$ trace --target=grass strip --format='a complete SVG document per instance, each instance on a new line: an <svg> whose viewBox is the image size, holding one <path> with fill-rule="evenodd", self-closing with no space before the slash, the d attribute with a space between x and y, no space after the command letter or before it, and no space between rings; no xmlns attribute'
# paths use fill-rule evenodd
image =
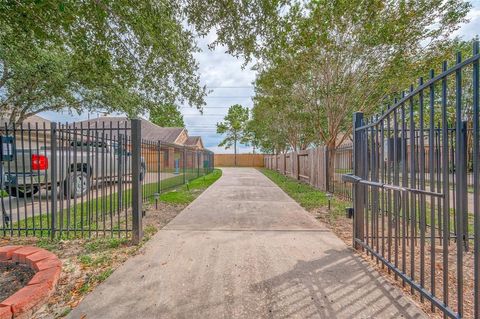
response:
<svg viewBox="0 0 480 319"><path fill-rule="evenodd" d="M172 204L188 204L194 200L197 196L221 177L222 173L221 169L215 169L212 173L206 175L192 180L185 185L183 185L171 191L164 193L160 195L160 201Z"/></svg>
<svg viewBox="0 0 480 319"><path fill-rule="evenodd" d="M310 185L283 175L275 171L266 169L260 169L261 172L276 184L291 197L303 207L307 210L310 211L320 208L328 207L328 197L326 193L315 188ZM351 204L343 200L333 197L331 200L330 218L336 218L340 216L345 216L345 208Z"/></svg>

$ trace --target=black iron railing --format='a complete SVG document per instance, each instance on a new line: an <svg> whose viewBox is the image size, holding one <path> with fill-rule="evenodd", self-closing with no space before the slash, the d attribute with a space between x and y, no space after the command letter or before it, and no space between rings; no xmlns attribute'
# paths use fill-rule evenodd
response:
<svg viewBox="0 0 480 319"><path fill-rule="evenodd" d="M13 127L6 125L0 128L1 146L0 179L0 203L2 214L0 225L0 234L4 236L39 236L65 238L100 236L130 236L137 241L141 238L141 225L142 203L159 196L161 192L186 183L190 180L211 172L213 168L213 152L184 146L142 139L140 120L125 121L63 124L52 123L32 124L27 123Z"/></svg>
<svg viewBox="0 0 480 319"><path fill-rule="evenodd" d="M480 161L479 92L479 44L475 42L472 56L465 61L458 53L456 64L449 68L444 62L442 73L436 76L432 70L429 80L420 79L417 88L413 87L382 114L365 119L362 113L356 113L354 119L353 175L346 175L344 180L352 182L354 186L354 243L357 248L365 250L374 258L380 261L406 285L410 285L413 293L419 293L422 301L427 300L446 315L453 318L480 317Z"/></svg>

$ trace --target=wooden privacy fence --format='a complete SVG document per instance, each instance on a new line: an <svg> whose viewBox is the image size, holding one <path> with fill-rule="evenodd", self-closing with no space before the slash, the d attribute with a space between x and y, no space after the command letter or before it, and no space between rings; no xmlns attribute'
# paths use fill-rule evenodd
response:
<svg viewBox="0 0 480 319"><path fill-rule="evenodd" d="M234 154L215 154L214 157L215 162L215 166L220 167L231 167L235 166L242 167L264 167L264 154L237 154L236 165L235 164L235 158Z"/></svg>
<svg viewBox="0 0 480 319"><path fill-rule="evenodd" d="M306 150L264 156L264 166L269 169L274 170L282 174L309 184L323 191L331 192L348 199L351 199L351 186L342 181L341 175L352 172L353 168L352 163L352 144L347 144L339 147L333 154L328 151L326 147L322 146ZM328 165L330 159L331 161L331 168L329 173Z"/></svg>

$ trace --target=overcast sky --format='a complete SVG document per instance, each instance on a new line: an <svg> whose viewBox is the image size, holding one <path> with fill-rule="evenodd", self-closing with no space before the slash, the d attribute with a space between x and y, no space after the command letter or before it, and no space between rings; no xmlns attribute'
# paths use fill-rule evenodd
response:
<svg viewBox="0 0 480 319"><path fill-rule="evenodd" d="M243 60L234 58L225 53L225 48L219 47L212 51L207 48L207 44L213 41L214 34L204 39L197 39L202 52L195 55L199 63L199 69L202 85L206 85L208 89L214 91L207 96L203 116L195 109L184 104L181 109L189 134L202 136L205 146L217 153L233 153L232 149L226 150L217 146L223 137L216 133L215 124L223 119L229 107L234 104L239 104L252 108L253 104L252 99L254 92L252 83L255 78L255 74L251 69L251 65L242 69ZM460 35L466 40L472 39L475 35L480 34L480 0L471 1L474 7L468 15L470 22L457 31L456 35ZM46 112L40 115L52 121L73 121L86 119L89 114L77 114ZM239 152L251 152L251 147L239 146ZM99 114L90 114L90 117L95 117Z"/></svg>

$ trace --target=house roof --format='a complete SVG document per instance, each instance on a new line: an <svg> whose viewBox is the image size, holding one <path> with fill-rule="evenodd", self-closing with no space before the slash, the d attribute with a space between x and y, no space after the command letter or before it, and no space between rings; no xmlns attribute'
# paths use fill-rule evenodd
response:
<svg viewBox="0 0 480 319"><path fill-rule="evenodd" d="M189 136L185 142L184 144L186 145L193 146L198 146L196 145L200 142L201 147L203 148L203 142L201 136Z"/></svg>
<svg viewBox="0 0 480 319"><path fill-rule="evenodd" d="M144 119L140 119L141 123L142 134L142 138L149 140L167 142L165 143L179 144L177 141L178 137L187 129L179 127L169 128L171 127L161 127ZM110 126L110 123L112 123L112 127L129 127L129 120L125 117L101 117L93 119L87 120L79 122L73 124L78 127L80 122L84 125L90 123L90 125L97 123L105 123L105 126Z"/></svg>
<svg viewBox="0 0 480 319"><path fill-rule="evenodd" d="M24 127L26 127L29 123L32 129L33 128L34 128L37 122L39 128L43 128L44 123L46 128L50 128L51 121L48 120L37 115L33 115L28 117L22 122ZM6 123L8 126L8 118L0 118L0 125L1 127L5 127Z"/></svg>

